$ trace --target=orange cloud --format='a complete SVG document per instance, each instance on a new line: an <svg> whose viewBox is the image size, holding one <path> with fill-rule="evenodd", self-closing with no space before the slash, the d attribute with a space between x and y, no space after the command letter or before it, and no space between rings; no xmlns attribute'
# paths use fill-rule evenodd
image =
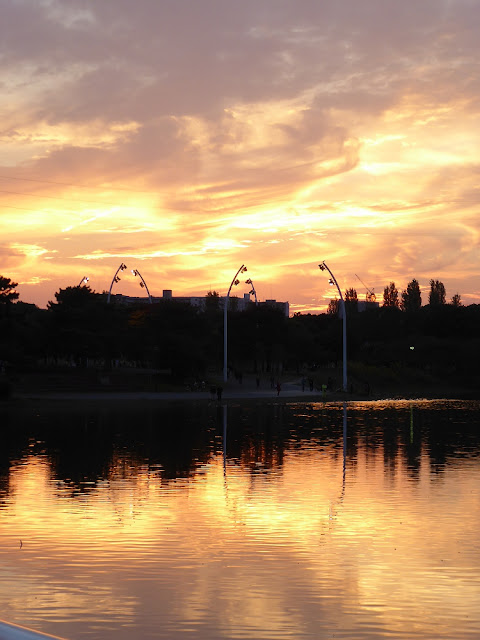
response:
<svg viewBox="0 0 480 640"><path fill-rule="evenodd" d="M409 1L388 9L377 2L360 14L352 0L339 6L303 6L290 13L286 6L266 12L237 5L228 12L199 12L192 6L190 17L143 1L141 11L107 1L82 13L70 7L7 4L3 17L8 33L4 44L10 63L3 75L0 187L0 220L4 250L0 255L0 272L17 281L40 283L21 285L21 299L44 305L58 288L77 282L88 268L93 288L104 289L121 260L142 260L142 272L154 295L167 286L179 294L204 294L211 287L224 292L238 264L248 263L255 272L259 296L288 300L292 310L325 309L329 298L316 264L327 259L342 288L357 286L356 272L380 292L392 279L402 289L414 276L424 287L431 278L442 279L450 296L459 291L465 301L480 302L479 274L478 101L476 17L479 9L457 1L440 10L436 4ZM23 37L23 24L36 24L28 38ZM18 245L41 248L36 254L14 248Z"/></svg>

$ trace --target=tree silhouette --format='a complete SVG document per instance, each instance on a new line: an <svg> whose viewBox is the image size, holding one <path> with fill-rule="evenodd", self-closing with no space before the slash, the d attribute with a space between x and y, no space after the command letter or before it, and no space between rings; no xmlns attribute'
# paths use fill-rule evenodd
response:
<svg viewBox="0 0 480 640"><path fill-rule="evenodd" d="M14 282L9 278L0 275L0 303L8 303L19 298L19 293L15 291L15 287L18 286L18 283Z"/></svg>
<svg viewBox="0 0 480 640"><path fill-rule="evenodd" d="M383 306L386 307L399 308L399 300L398 291L396 287L394 282L390 282L390 284L384 289L383 298Z"/></svg>
<svg viewBox="0 0 480 640"><path fill-rule="evenodd" d="M47 305L47 309L50 320L50 326L51 334L50 339L51 347L57 355L70 356L79 364L81 358L96 356L103 352L105 344L105 337L103 333L103 319L108 306L103 296L91 290L89 286L70 286L55 293L56 303L49 301ZM114 311L112 306L110 312Z"/></svg>
<svg viewBox="0 0 480 640"><path fill-rule="evenodd" d="M339 300L337 298L329 300L329 306L328 304L327 314L331 315L335 315L338 314L339 308Z"/></svg>
<svg viewBox="0 0 480 640"><path fill-rule="evenodd" d="M432 306L442 305L446 303L446 293L444 284L440 280L430 280L430 281L429 304Z"/></svg>
<svg viewBox="0 0 480 640"><path fill-rule="evenodd" d="M218 292L214 290L215 291L210 291L206 293L205 300L205 309L212 311L217 311L220 307L220 297Z"/></svg>
<svg viewBox="0 0 480 640"><path fill-rule="evenodd" d="M345 303L346 309L349 313L358 311L358 299L356 290L354 288L350 288L345 291Z"/></svg>
<svg viewBox="0 0 480 640"><path fill-rule="evenodd" d="M414 279L408 283L406 290L403 291L401 295L402 299L401 304L402 309L407 312L416 311L421 307L422 302L420 288L418 281Z"/></svg>
<svg viewBox="0 0 480 640"><path fill-rule="evenodd" d="M452 306L457 307L463 306L463 303L462 303L460 294L457 293L452 296L451 303Z"/></svg>

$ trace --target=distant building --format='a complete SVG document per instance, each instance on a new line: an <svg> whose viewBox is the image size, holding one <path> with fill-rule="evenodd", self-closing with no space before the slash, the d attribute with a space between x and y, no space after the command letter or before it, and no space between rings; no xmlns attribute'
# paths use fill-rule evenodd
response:
<svg viewBox="0 0 480 640"><path fill-rule="evenodd" d="M261 305L270 306L278 309L283 312L283 314L287 317L289 317L289 303L287 302L281 302L277 301L274 299L268 299L264 301L266 302L260 302L259 305Z"/></svg>
<svg viewBox="0 0 480 640"><path fill-rule="evenodd" d="M357 305L357 312L365 312L365 311L379 308L379 302L375 301L362 301L358 300ZM340 303L338 306L338 316L343 319L343 309ZM348 318L348 311L347 316ZM347 307L347 302L346 305Z"/></svg>
<svg viewBox="0 0 480 640"><path fill-rule="evenodd" d="M363 312L367 310L370 310L379 308L379 302L375 301L358 301L358 305L357 308L358 312Z"/></svg>
<svg viewBox="0 0 480 640"><path fill-rule="evenodd" d="M151 303L154 304L169 300L176 302L188 304L201 310L205 310L207 296L182 296L174 297L172 290L163 290L162 297L151 296ZM245 293L241 299L234 296L230 296L229 301L229 310L245 311L250 304L255 304L249 293ZM148 297L127 296L122 294L113 294L110 299L117 304L127 305L142 304L149 304ZM287 318L289 315L289 302L280 302L270 299L263 302L257 302L258 306L270 306L278 309L282 311ZM226 297L218 296L218 301L219 307L223 309Z"/></svg>

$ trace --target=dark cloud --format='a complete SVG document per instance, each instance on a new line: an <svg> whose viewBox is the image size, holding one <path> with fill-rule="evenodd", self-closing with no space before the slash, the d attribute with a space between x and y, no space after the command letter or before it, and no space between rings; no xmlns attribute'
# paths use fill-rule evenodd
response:
<svg viewBox="0 0 480 640"><path fill-rule="evenodd" d="M332 103L337 95L341 106L346 93L351 101L358 99L360 107L367 101L366 91L382 100L389 87L412 80L412 68L429 66L430 62L451 67L457 58L464 66L473 63L478 49L475 26L480 8L471 2L398 2L382 0L361 2L285 2L277 1L226 3L222 0L139 1L134 4L127 0L105 1L96 3L59 2L42 5L35 2L7 2L1 13L5 34L1 51L3 64L18 65L23 74L29 72L31 82L46 86L37 98L39 110L46 109L52 122L103 117L113 119L146 119L163 115L206 114L218 113L228 101L256 101L280 99L314 88Z"/></svg>

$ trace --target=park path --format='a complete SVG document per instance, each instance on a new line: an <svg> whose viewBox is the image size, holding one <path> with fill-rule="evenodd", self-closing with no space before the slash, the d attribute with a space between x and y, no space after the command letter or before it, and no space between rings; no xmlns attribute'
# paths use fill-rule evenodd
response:
<svg viewBox="0 0 480 640"><path fill-rule="evenodd" d="M199 400L217 400L217 396L212 395L209 390L175 391L163 392L141 391L121 391L77 392L67 391L61 392L45 391L37 392L33 391L14 393L14 399L23 400L40 400L77 401L88 400L111 401L144 400L186 401ZM310 400L322 400L322 393L317 390L310 391L307 387L302 391L301 380L282 381L280 393L277 393L277 389L264 383L257 387L255 379L242 381L242 383L234 382L228 382L222 386L221 400L244 399L273 399L292 398Z"/></svg>

